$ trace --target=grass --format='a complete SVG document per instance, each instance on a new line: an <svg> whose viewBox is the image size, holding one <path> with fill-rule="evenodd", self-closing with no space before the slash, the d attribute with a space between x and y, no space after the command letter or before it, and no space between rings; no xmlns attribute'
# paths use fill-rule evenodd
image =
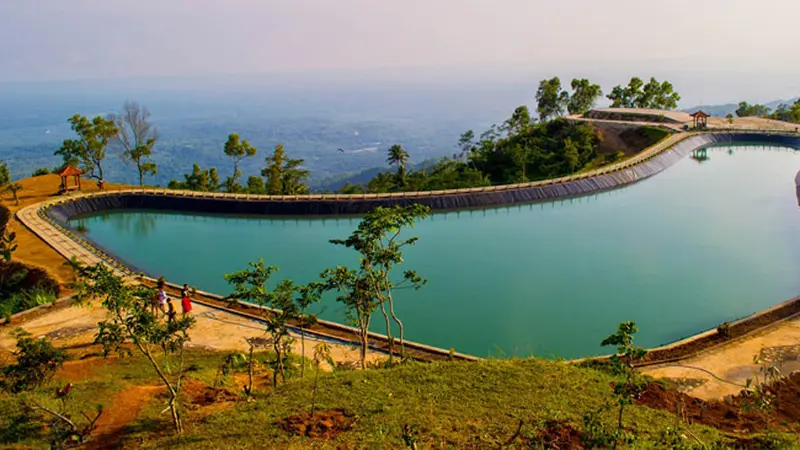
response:
<svg viewBox="0 0 800 450"><path fill-rule="evenodd" d="M136 419L126 427L125 438L144 448L200 449L293 448L403 448L402 429L407 423L418 431L419 448L496 448L515 433L519 420L523 420L522 437L534 438L547 420L567 421L582 430L582 416L611 398L611 376L601 371L550 361L534 359L471 362L409 363L387 369L326 373L321 376L317 398L317 411L342 407L357 420L351 429L329 441L293 436L276 425L279 420L310 409L314 370L307 370L305 379L293 378L273 392L269 387L256 390L255 402L228 404L227 408L188 406L183 414L188 433L180 437L172 435L168 414L163 414L164 398L155 397L146 403ZM100 364L84 380L73 380L73 408L76 418L80 410L91 410L98 401L108 406L121 391L132 386L159 384L144 358L131 357ZM42 443L41 428L33 426L19 407L18 399L8 394L0 394L0 439L0 445ZM639 436L632 448L658 448L657 439L662 431L676 424L675 417L667 412L637 406L626 409L626 426ZM188 377L212 385L225 353L192 349L187 355ZM58 378L33 394L42 403L53 405L52 394L54 387L65 383ZM705 442L714 442L722 437L716 429L691 425L692 432ZM615 420L614 411L601 418L610 428ZM227 385L231 391L240 391L228 378ZM263 361L271 356L268 352L257 355ZM269 374L262 370L259 375L262 379Z"/></svg>

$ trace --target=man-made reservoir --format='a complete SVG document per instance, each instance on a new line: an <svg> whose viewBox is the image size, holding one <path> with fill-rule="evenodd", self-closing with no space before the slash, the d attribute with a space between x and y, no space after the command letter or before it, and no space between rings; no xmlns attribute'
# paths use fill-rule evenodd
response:
<svg viewBox="0 0 800 450"><path fill-rule="evenodd" d="M397 292L396 311L405 324L407 339L478 356L525 355L576 357L607 353L599 344L622 321L635 320L640 328L637 343L652 348L737 319L800 294L800 216L794 178L800 168L800 154L787 148L733 146L708 149L709 159L701 163L688 157L662 173L626 188L577 199L504 208L437 214L416 226L409 234L419 236L418 245L407 249L404 267L415 270L430 281L422 290ZM88 237L129 263L153 275L223 295L231 290L221 275L247 267L248 262L262 256L267 264L281 267L276 280L289 277L299 284L315 280L324 268L357 262L354 252L328 243L329 238L346 238L358 223L358 218L266 218L210 216L123 210L74 219L72 226L83 225ZM344 309L330 296L322 306L322 318L344 322ZM379 312L373 321L373 330L383 333Z"/></svg>

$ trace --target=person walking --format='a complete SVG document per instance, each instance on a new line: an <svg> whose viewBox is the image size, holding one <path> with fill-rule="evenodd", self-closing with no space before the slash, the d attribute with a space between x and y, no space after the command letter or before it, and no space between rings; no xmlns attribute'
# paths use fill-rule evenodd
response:
<svg viewBox="0 0 800 450"><path fill-rule="evenodd" d="M176 316L176 312L171 298L167 298L167 311L166 316L167 314L168 322L169 324L173 324L175 320Z"/></svg>
<svg viewBox="0 0 800 450"><path fill-rule="evenodd" d="M157 286L158 289L156 297L157 299L158 308L165 316L167 313L167 296L164 290L165 282L161 279L159 279Z"/></svg>
<svg viewBox="0 0 800 450"><path fill-rule="evenodd" d="M187 316L191 312L192 306L190 296L190 291L187 283L183 285L181 302L183 317Z"/></svg>

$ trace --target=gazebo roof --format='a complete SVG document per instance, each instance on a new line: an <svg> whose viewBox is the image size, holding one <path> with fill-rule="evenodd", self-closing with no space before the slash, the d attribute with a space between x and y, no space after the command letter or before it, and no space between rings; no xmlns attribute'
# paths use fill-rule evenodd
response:
<svg viewBox="0 0 800 450"><path fill-rule="evenodd" d="M699 110L695 112L689 115L692 117L710 117L708 114L701 110Z"/></svg>
<svg viewBox="0 0 800 450"><path fill-rule="evenodd" d="M73 176L78 176L84 173L80 170L76 168L71 165L68 165L61 170L58 175L62 177Z"/></svg>

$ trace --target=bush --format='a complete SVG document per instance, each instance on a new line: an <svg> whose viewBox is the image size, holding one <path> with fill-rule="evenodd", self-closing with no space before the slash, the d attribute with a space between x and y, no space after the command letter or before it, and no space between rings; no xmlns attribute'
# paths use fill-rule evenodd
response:
<svg viewBox="0 0 800 450"><path fill-rule="evenodd" d="M0 315L6 316L44 304L51 303L60 295L60 289L58 283L50 277L45 270L28 266L17 262L2 262L0 266Z"/></svg>
<svg viewBox="0 0 800 450"><path fill-rule="evenodd" d="M30 334L21 329L16 329L13 335L17 340L16 363L3 369L4 378L4 388L12 392L19 392L32 390L37 388L51 379L55 372L69 357L63 350L55 348L47 339L36 339Z"/></svg>
<svg viewBox="0 0 800 450"><path fill-rule="evenodd" d="M32 177L36 177L51 174L50 169L43 167L42 168L38 168L32 173Z"/></svg>

